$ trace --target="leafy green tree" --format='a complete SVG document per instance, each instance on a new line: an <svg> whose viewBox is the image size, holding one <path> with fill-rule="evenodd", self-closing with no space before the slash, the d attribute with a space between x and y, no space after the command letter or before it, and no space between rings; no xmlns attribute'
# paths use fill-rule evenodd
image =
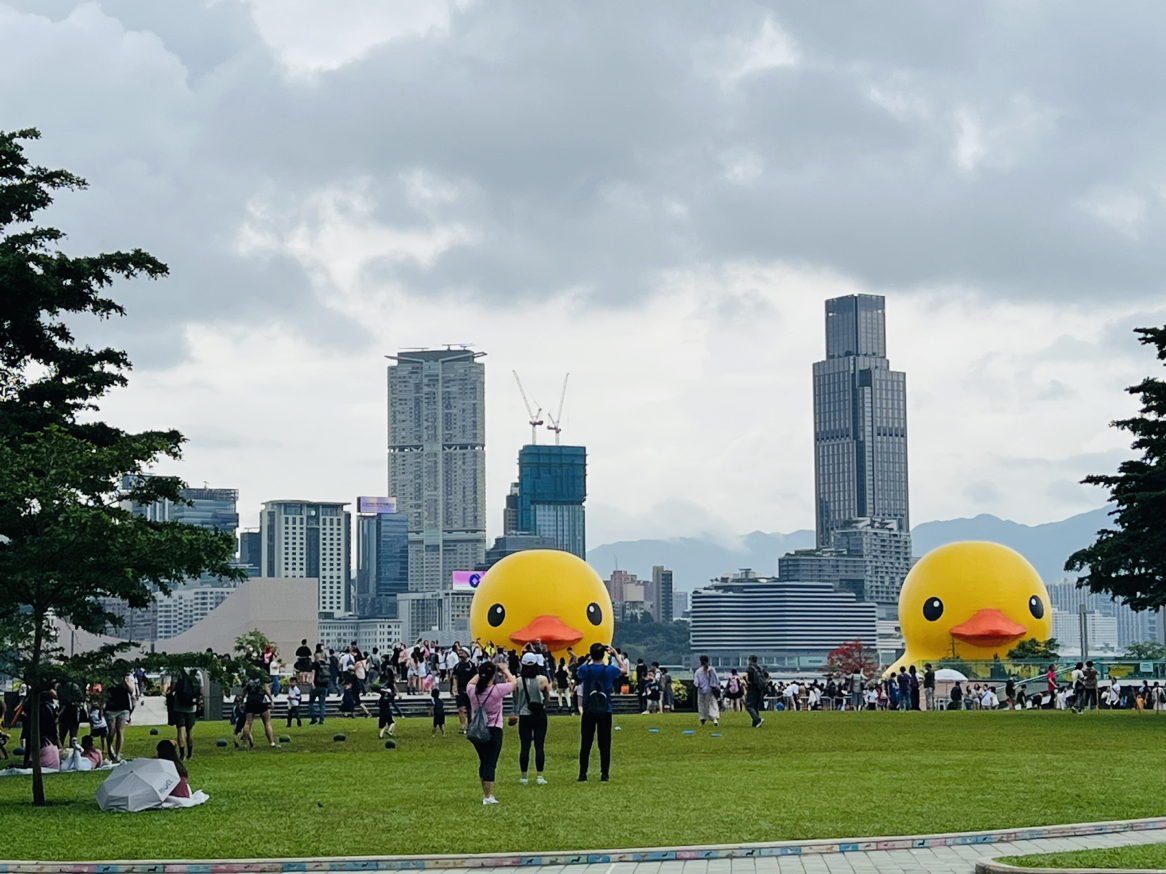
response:
<svg viewBox="0 0 1166 874"><path fill-rule="evenodd" d="M1155 641L1145 641L1132 643L1126 647L1125 655L1130 658L1145 661L1156 661L1166 659L1166 646Z"/></svg>
<svg viewBox="0 0 1166 874"><path fill-rule="evenodd" d="M1137 416L1112 422L1112 426L1134 434L1132 448L1141 452L1141 457L1122 462L1116 475L1091 475L1082 482L1106 487L1116 508L1112 512L1116 527L1100 530L1093 544L1074 553L1066 562L1066 571L1086 571L1078 583L1092 591L1109 593L1136 610L1157 609L1166 605L1166 433L1166 381L1149 377L1126 391L1141 398L1141 406ZM1140 343L1155 346L1158 360L1166 362L1166 327L1136 328Z"/></svg>
<svg viewBox="0 0 1166 874"><path fill-rule="evenodd" d="M1021 641L1011 650L1007 653L1008 659L1021 660L1029 659L1046 661L1058 659L1059 655L1059 643L1054 637L1043 642L1036 639L1030 639Z"/></svg>
<svg viewBox="0 0 1166 874"><path fill-rule="evenodd" d="M234 643L234 652L244 655L250 651L257 654L264 652L267 646L271 645L274 653L276 649L274 643L269 637L257 628L249 631L237 637Z"/></svg>
<svg viewBox="0 0 1166 874"><path fill-rule="evenodd" d="M85 257L67 255L56 248L63 233L31 224L36 213L51 204L54 191L84 188L84 181L65 171L31 166L20 142L38 137L36 130L0 134L0 671L22 679L26 686L35 806L46 803L40 765L42 693L64 674L90 663L95 671L114 664L119 647L67 661L56 641L57 622L66 622L96 634L122 621L103 607L103 598L118 599L137 609L147 605L154 591L167 592L173 582L207 573L240 580L246 576L231 565L235 544L231 535L173 522L153 522L133 514L128 507L161 499L182 502L180 481L172 477L134 477L162 458L178 458L184 438L176 431L125 432L79 414L96 410L96 401L111 388L125 384L130 362L123 351L78 347L69 326L84 314L104 318L124 311L102 291L118 277L166 275L165 265L140 250Z"/></svg>
<svg viewBox="0 0 1166 874"><path fill-rule="evenodd" d="M641 657L647 662L657 661L665 665L673 666L687 664L691 652L689 641L689 624L683 620L672 622L616 621L614 630L613 643L626 652L633 661Z"/></svg>

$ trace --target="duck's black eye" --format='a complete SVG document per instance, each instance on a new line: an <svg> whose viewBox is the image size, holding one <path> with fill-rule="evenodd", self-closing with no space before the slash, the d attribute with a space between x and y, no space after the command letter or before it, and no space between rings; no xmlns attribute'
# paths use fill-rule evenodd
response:
<svg viewBox="0 0 1166 874"><path fill-rule="evenodd" d="M600 607L597 603L591 602L587 609L587 617L591 624L596 626L600 625L603 619L603 615Z"/></svg>
<svg viewBox="0 0 1166 874"><path fill-rule="evenodd" d="M498 627L504 621L506 613L504 607L500 604L495 604L489 608L487 616L488 623L493 627Z"/></svg>
<svg viewBox="0 0 1166 874"><path fill-rule="evenodd" d="M1045 611L1044 605L1041 599L1037 596L1032 596L1030 599L1028 604L1030 612L1035 619L1039 619L1043 618Z"/></svg>
<svg viewBox="0 0 1166 874"><path fill-rule="evenodd" d="M927 600L923 607L923 614L926 619L930 621L936 621L942 616L944 607L942 602L939 598L932 597Z"/></svg>

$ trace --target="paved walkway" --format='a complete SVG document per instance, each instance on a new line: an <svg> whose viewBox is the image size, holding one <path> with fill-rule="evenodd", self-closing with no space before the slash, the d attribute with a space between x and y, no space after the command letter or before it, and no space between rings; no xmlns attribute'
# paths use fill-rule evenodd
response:
<svg viewBox="0 0 1166 874"><path fill-rule="evenodd" d="M976 861L985 858L1124 846L1128 845L1166 842L1166 829L946 847L752 858L604 864L600 865L552 866L520 868L508 867L469 869L448 869L444 874L569 874L972 874Z"/></svg>

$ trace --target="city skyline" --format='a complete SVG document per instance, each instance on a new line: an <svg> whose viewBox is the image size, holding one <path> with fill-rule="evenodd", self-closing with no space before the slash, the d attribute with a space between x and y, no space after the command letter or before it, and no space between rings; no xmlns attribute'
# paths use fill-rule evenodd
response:
<svg viewBox="0 0 1166 874"><path fill-rule="evenodd" d="M383 353L459 341L489 351L486 495L504 494L529 427L505 370L519 370L539 402L554 400L562 372L572 372L563 439L590 452L588 526L591 545L627 538L797 530L814 524L810 398L802 379L805 362L819 360L818 312L827 297L882 293L895 303L888 339L896 367L911 374L913 518L930 521L987 512L1028 524L1065 518L1102 504L1103 493L1078 482L1129 457L1127 441L1107 426L1135 407L1124 391L1155 366L1128 329L1166 320L1161 298L1159 95L1140 47L1153 23L1104 19L1100 10L1038 6L987 25L976 10L859 12L841 30L809 8L743 6L724 11L488 9L480 4L441 6L417 21L366 3L292 9L277 17L259 0L181 9L146 4L13 0L0 4L0 66L8 76L3 126L42 128L29 158L88 178L87 194L62 193L44 217L67 232L66 251L143 247L170 265L170 278L115 287L130 317L80 329L79 341L125 348L136 366L129 386L102 402L103 417L128 429L176 427L189 436L184 460L159 471L238 488L245 525L264 499L293 493L334 501L383 492ZM1076 48L1103 20L1113 39L1085 57ZM376 90L384 106L370 115L359 97ZM501 534L499 513L487 512L486 536ZM597 76L579 76L597 56L609 59ZM532 32L556 51L532 51ZM1114 94L1131 110L1113 117Z"/></svg>

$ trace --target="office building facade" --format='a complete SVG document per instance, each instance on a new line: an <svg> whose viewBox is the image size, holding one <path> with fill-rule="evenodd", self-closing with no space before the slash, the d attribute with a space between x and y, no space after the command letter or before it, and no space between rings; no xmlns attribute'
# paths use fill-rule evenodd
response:
<svg viewBox="0 0 1166 874"><path fill-rule="evenodd" d="M180 493L191 505L164 500L155 501L148 504L127 504L127 508L137 515L152 521L163 522L171 521L208 528L235 536L239 523L237 508L238 491L234 489L205 488L184 488ZM131 488L137 476L126 476L123 481L123 488Z"/></svg>
<svg viewBox="0 0 1166 874"><path fill-rule="evenodd" d="M872 295L853 295L826 301L826 359L813 364L813 383L817 546L832 546L831 533L859 518L896 519L900 531L909 531L906 400L906 373L891 370L886 354L884 297Z"/></svg>
<svg viewBox="0 0 1166 874"><path fill-rule="evenodd" d="M655 596L655 608L654 617L657 621L668 622L674 619L674 610L673 572L662 566L654 566L652 572L652 591Z"/></svg>
<svg viewBox="0 0 1166 874"><path fill-rule="evenodd" d="M476 569L483 571L487 570L503 558L516 553L533 549L559 549L558 544L553 538L529 534L509 534L495 539L493 546L486 551L484 562Z"/></svg>
<svg viewBox="0 0 1166 874"><path fill-rule="evenodd" d="M836 591L829 583L807 582L785 582L758 576L746 569L738 574L722 577L711 586L691 592L691 646L694 660L705 653L716 667L744 667L750 655L756 654L764 665L792 669L817 668L825 664L828 653L843 643L858 640L874 644L877 638L877 608L873 603L859 601L853 593Z"/></svg>
<svg viewBox="0 0 1166 874"><path fill-rule="evenodd" d="M406 516L398 512L383 512L372 514L358 514L356 518L356 613L363 618L397 618L396 597L408 591L409 535Z"/></svg>
<svg viewBox="0 0 1166 874"><path fill-rule="evenodd" d="M390 357L395 363L388 367L388 494L396 496L398 509L407 519L409 535L409 591L436 591L449 586L453 571L476 568L484 559L486 535L484 366L478 361L485 353L449 348L442 350L405 351Z"/></svg>
<svg viewBox="0 0 1166 874"><path fill-rule="evenodd" d="M324 503L299 500L278 500L264 503L260 518L261 552L261 577L314 578L319 580L318 612L325 617L341 616L353 612L351 577L351 554L350 543L351 515L347 510L348 503Z"/></svg>
<svg viewBox="0 0 1166 874"><path fill-rule="evenodd" d="M558 548L585 559L586 544L584 503L586 496L586 449L580 446L526 445L520 450L517 504L517 523L519 532L554 538Z"/></svg>

